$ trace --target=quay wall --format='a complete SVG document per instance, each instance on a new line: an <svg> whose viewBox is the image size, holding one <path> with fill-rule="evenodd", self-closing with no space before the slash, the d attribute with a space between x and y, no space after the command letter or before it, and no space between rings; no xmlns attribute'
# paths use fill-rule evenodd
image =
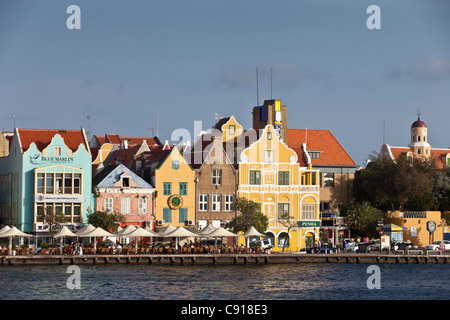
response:
<svg viewBox="0 0 450 320"><path fill-rule="evenodd" d="M230 265L243 264L276 264L299 263L345 263L368 264L450 264L450 254L445 254L438 252L431 254L425 253L416 254L291 254L287 253L283 254L212 254L208 255L180 254L165 254L157 255L153 254L111 255L53 255L11 255L0 256L0 266L23 265L52 265L113 264L181 265L185 266L194 265L205 265L226 264Z"/></svg>

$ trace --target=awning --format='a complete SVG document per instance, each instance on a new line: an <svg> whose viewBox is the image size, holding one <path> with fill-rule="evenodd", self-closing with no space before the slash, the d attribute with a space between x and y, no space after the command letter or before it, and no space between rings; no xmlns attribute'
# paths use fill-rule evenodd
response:
<svg viewBox="0 0 450 320"><path fill-rule="evenodd" d="M380 229L383 231L397 232L401 231L405 231L408 230L404 227L393 224L389 224L384 226Z"/></svg>

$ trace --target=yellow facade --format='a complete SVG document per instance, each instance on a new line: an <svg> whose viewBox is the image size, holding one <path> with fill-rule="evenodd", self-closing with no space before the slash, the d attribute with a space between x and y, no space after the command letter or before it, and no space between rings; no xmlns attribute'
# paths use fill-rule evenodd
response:
<svg viewBox="0 0 450 320"><path fill-rule="evenodd" d="M188 163L175 145L170 153L158 169L155 170L155 188L157 192L155 203L155 211L158 228L170 224L176 227L187 227L195 225L195 172Z"/></svg>
<svg viewBox="0 0 450 320"><path fill-rule="evenodd" d="M269 224L266 234L269 238L273 238L273 251L282 251L284 238L289 226L291 226L289 234L289 245L285 247L285 251L298 251L306 247L312 247L314 240L319 238L320 217L319 212L320 204L318 179L319 175L317 170L300 167L298 161L298 154L279 140L277 132L272 125L267 125L258 140L242 152L239 164L239 196L260 204L261 210L268 218ZM289 220L279 218L284 213L288 214Z"/></svg>

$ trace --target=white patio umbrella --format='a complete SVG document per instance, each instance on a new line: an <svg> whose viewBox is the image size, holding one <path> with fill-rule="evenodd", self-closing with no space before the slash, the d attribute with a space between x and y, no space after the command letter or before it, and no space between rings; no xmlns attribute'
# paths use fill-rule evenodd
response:
<svg viewBox="0 0 450 320"><path fill-rule="evenodd" d="M57 238L61 238L60 241L61 244L60 249L60 253L62 253L63 243L63 238L66 237L77 237L77 235L70 230L67 226L63 226L63 228L52 237Z"/></svg>
<svg viewBox="0 0 450 320"><path fill-rule="evenodd" d="M14 226L8 230L0 234L0 237L5 237L9 238L9 248L11 251L12 247L12 238L19 237L32 237L32 235L27 234L21 231Z"/></svg>
<svg viewBox="0 0 450 320"><path fill-rule="evenodd" d="M158 237L163 237L167 234L172 232L177 229L177 228L170 224L168 226L163 229L162 229L158 231L157 230Z"/></svg>
<svg viewBox="0 0 450 320"><path fill-rule="evenodd" d="M96 253L96 243L97 237L114 237L115 235L110 233L99 227L98 227L93 230L82 235L84 237L93 237L95 238L94 245L94 253Z"/></svg>
<svg viewBox="0 0 450 320"><path fill-rule="evenodd" d="M198 235L201 236L205 236L210 233L211 233L217 229L217 228L210 224L207 225L207 226L197 232Z"/></svg>
<svg viewBox="0 0 450 320"><path fill-rule="evenodd" d="M182 238L193 237L198 237L198 235L188 230L183 227L179 227L177 228L171 232L168 233L163 236L166 237L174 237L178 239L178 244L180 243L180 239Z"/></svg>
<svg viewBox="0 0 450 320"><path fill-rule="evenodd" d="M227 230L222 227L219 227L214 231L210 233L206 234L206 236L216 238L215 244L216 243L217 245L217 238L226 237L239 237L239 235L233 233Z"/></svg>
<svg viewBox="0 0 450 320"><path fill-rule="evenodd" d="M9 230L10 230L10 227L9 226L5 226L1 229L0 230L0 236L3 232L4 233Z"/></svg>
<svg viewBox="0 0 450 320"><path fill-rule="evenodd" d="M249 238L252 237L264 237L265 235L259 232L252 226L242 235L246 238L247 248L249 245Z"/></svg>
<svg viewBox="0 0 450 320"><path fill-rule="evenodd" d="M137 248L138 238L143 237L157 237L158 235L157 233L151 230L147 229L147 230L142 228L139 226L134 226L134 231L133 228L130 228L129 232L126 232L121 235L124 237L136 237L135 245L135 249L137 253Z"/></svg>
<svg viewBox="0 0 450 320"><path fill-rule="evenodd" d="M94 230L96 228L92 225L90 224L85 227L77 231L76 234L77 237L85 237L84 234L88 233Z"/></svg>

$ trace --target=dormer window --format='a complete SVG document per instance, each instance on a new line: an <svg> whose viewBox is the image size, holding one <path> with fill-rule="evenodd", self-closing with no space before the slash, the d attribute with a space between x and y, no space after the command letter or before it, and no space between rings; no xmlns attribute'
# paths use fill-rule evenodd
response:
<svg viewBox="0 0 450 320"><path fill-rule="evenodd" d="M322 152L318 151L308 151L308 153L311 159L320 159L320 153Z"/></svg>
<svg viewBox="0 0 450 320"><path fill-rule="evenodd" d="M235 125L230 125L229 128L229 134L231 135L235 135Z"/></svg>
<svg viewBox="0 0 450 320"><path fill-rule="evenodd" d="M122 186L125 187L130 187L130 178L128 177L123 177L122 180Z"/></svg>

